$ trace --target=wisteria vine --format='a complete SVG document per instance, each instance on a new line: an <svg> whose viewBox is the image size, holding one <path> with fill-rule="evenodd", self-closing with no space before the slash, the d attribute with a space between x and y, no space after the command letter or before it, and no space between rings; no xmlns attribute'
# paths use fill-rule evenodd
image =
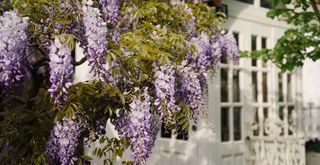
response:
<svg viewBox="0 0 320 165"><path fill-rule="evenodd" d="M24 53L25 51L27 40L27 36L26 32L28 25L28 17L21 18L16 11L8 11L3 14L0 18L0 37L1 35L0 44L0 84L6 87L8 87L13 84L22 80L23 76L24 62L25 58L26 58Z"/></svg>
<svg viewBox="0 0 320 165"><path fill-rule="evenodd" d="M43 82L29 87L36 96L32 96L25 107L38 106L39 100L48 92L50 96L51 109L47 109L47 115L42 112L34 112L40 121L49 120L54 126L49 130L42 132L40 139L46 140L45 145L35 149L42 151L39 157L44 159L43 164L75 164L85 158L80 158L78 150L83 138L87 138L91 142L104 138L109 130L103 127L110 120L123 143L128 142L131 149L131 156L134 164L140 165L145 163L152 152L160 128L163 122L174 129L184 124L177 118L188 109L193 116L184 115L188 118L182 121L203 119L208 121L206 104L204 99L207 88L207 72L216 70L220 61L224 58L231 62L238 63L239 56L236 41L231 34L224 35L217 27L214 32L210 27L200 27L199 22L210 22L217 17L205 19L196 14L201 10L213 14L209 7L203 7L203 1L174 1L168 2L144 1L100 0L70 0L51 3L34 2L36 5L20 2L10 7L18 9L4 12L0 18L0 87L8 88L18 83L25 76L24 69L28 70L37 80L38 66L49 70L47 77L43 77ZM88 62L88 72L93 74L94 79L87 82L73 83L74 70L86 61ZM27 43L36 51L32 55L37 57L32 65L24 66L31 58L26 55L25 50ZM75 61L76 44L84 50L85 58L79 61ZM13 148L8 140L4 142L0 140L1 148ZM23 8L27 8L28 12L40 9L38 14L25 14ZM37 37L46 39L46 44L38 44ZM70 10L73 14L62 16ZM28 122L39 121L35 119L27 119ZM37 154L33 154L30 159L35 159ZM21 160L26 160L26 156L21 156ZM1 159L4 152L0 151ZM31 138L31 145L35 140Z"/></svg>

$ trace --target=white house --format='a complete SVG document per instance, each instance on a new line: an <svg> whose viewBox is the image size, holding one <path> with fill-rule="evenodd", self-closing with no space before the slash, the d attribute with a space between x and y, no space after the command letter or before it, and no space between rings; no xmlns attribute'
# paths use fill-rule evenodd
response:
<svg viewBox="0 0 320 165"><path fill-rule="evenodd" d="M207 101L209 109L209 118L212 122L214 126L214 131L208 129L205 124L201 122L191 125L188 135L174 135L164 131L161 131L152 155L147 162L148 165L242 165L304 165L305 161L304 141L303 132L304 127L303 123L302 100L302 71L299 69L292 73L280 73L278 69L272 64L261 60L247 59L241 59L240 64L236 66L223 63L220 69L210 80ZM228 6L228 20L225 26L227 30L233 32L237 40L241 50L258 50L264 48L271 48L282 35L287 27L286 24L266 18L267 8L268 4L266 0L225 0L222 2ZM91 164L102 164L101 160L95 159ZM89 148L86 153L90 154Z"/></svg>

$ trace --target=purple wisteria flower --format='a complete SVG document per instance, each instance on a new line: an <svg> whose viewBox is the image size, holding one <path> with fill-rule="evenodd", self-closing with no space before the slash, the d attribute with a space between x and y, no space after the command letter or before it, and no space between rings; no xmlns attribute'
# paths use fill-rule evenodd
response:
<svg viewBox="0 0 320 165"><path fill-rule="evenodd" d="M190 20L188 22L186 27L187 29L187 34L188 32L191 36L194 35L195 31L195 17L193 16L192 9L187 6L187 4L183 5L185 6L185 12L191 16Z"/></svg>
<svg viewBox="0 0 320 165"><path fill-rule="evenodd" d="M49 91L52 98L54 99L54 103L59 106L62 106L65 101L67 101L68 97L68 91L67 93L68 88L72 85L73 67L71 63L72 60L71 51L67 44L63 44L64 40L65 39L56 37L54 41L51 45L50 48L50 52L49 56L50 60L49 67L50 65L50 77L51 87L47 90Z"/></svg>
<svg viewBox="0 0 320 165"><path fill-rule="evenodd" d="M203 97L203 93L202 91L198 72L194 65L190 64L186 66L186 62L183 62L182 65L178 66L177 71L177 75L178 75L177 79L178 81L177 98L181 101L182 101L187 105L189 106L192 111L193 109L194 115L195 116L202 114L206 111L206 109Z"/></svg>
<svg viewBox="0 0 320 165"><path fill-rule="evenodd" d="M155 69L155 76L156 78L154 83L156 92L156 98L154 102L159 114L160 112L162 118L167 116L170 122L172 119L172 112L176 112L180 110L180 107L179 107L175 105L176 101L175 97L176 87L176 79L175 70L173 66L169 66L167 65L165 66L156 66Z"/></svg>
<svg viewBox="0 0 320 165"><path fill-rule="evenodd" d="M147 92L147 90L145 90L143 95L145 100L141 101L141 98L137 98L133 100L133 101L130 105L131 110L130 117L130 132L129 141L131 145L132 157L133 158L136 165L139 165L144 164L149 155L150 154L155 142L156 136L159 130L159 125L157 121L157 118L151 113L150 102L150 97Z"/></svg>
<svg viewBox="0 0 320 165"><path fill-rule="evenodd" d="M92 7L93 3L92 0L84 0L82 3L83 18L83 22L85 29L85 35L87 38L87 42L86 48L87 52L84 53L86 54L89 64L90 68L91 66L90 74L92 71L94 76L99 78L108 83L112 83L112 79L110 74L108 71L109 66L106 65L106 61L107 45L108 44L107 37L107 26L106 24L100 16L102 16L101 15L98 8L96 8Z"/></svg>
<svg viewBox="0 0 320 165"><path fill-rule="evenodd" d="M82 131L84 130L86 126L86 122L81 120L79 116L74 116L71 118L64 118L63 120L59 121L54 125L53 129L50 134L48 142L47 141L46 151L50 159L50 164L54 164L58 163L62 165L72 165L77 163L78 159L76 155L77 149Z"/></svg>
<svg viewBox="0 0 320 165"><path fill-rule="evenodd" d="M189 34L192 36L195 34L195 18L192 12L192 9L188 7L188 6L185 2L184 0L171 0L171 4L174 6L182 5L184 8L184 12L186 12L189 16L190 14L190 18L186 25L183 26L184 30L183 29L184 33Z"/></svg>
<svg viewBox="0 0 320 165"><path fill-rule="evenodd" d="M8 11L3 14L0 18L0 76L0 85L7 87L18 82L18 81L22 80L23 76L23 63L25 56L25 49L27 42L27 37L26 30L28 26L28 17L20 18L16 11Z"/></svg>
<svg viewBox="0 0 320 165"><path fill-rule="evenodd" d="M237 45L236 41L234 37L231 33L226 34L228 35L215 35L211 37L210 41L212 45L212 52L214 63L215 65L219 63L221 59L222 58L226 58L229 63L232 62L233 59L236 64L239 62L239 54Z"/></svg>
<svg viewBox="0 0 320 165"><path fill-rule="evenodd" d="M107 23L112 25L113 27L117 25L120 19L120 4L119 0L99 0L99 2L102 7L102 11L105 16L106 16L107 22Z"/></svg>
<svg viewBox="0 0 320 165"><path fill-rule="evenodd" d="M191 38L190 43L194 45L196 48L196 52L195 50L193 57L192 55L193 60L191 61L195 62L196 67L198 68L200 72L204 73L208 71L210 69L212 69L213 62L212 49L211 44L209 40L209 37L204 33L203 33L197 37L195 37Z"/></svg>
<svg viewBox="0 0 320 165"><path fill-rule="evenodd" d="M130 105L131 112L129 115L125 115L122 110L119 118L114 122L115 127L120 137L128 139L130 143L131 147L131 155L134 160L134 165L140 165L145 164L146 159L148 158L151 153L153 147L158 133L160 129L160 117L156 114L151 113L150 101L150 97L147 92L147 89L145 89L143 95L143 99L138 97L134 98L134 99Z"/></svg>

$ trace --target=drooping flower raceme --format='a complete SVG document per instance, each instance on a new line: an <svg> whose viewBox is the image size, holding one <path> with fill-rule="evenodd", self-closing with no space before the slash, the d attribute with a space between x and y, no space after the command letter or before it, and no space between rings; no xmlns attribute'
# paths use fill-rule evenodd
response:
<svg viewBox="0 0 320 165"><path fill-rule="evenodd" d="M25 50L27 39L26 29L28 25L28 17L22 18L19 17L17 11L10 11L4 13L0 18L0 37L1 35L0 42L0 84L6 87L19 81L23 78L23 61L25 57Z"/></svg>
<svg viewBox="0 0 320 165"><path fill-rule="evenodd" d="M185 27L189 30L186 31L192 35L190 36L194 35L195 31L195 17L193 15L191 8L188 7L186 3L185 5L185 12L189 15L190 15L191 18L190 19L188 22L187 26Z"/></svg>
<svg viewBox="0 0 320 165"><path fill-rule="evenodd" d="M68 88L72 85L73 67L71 63L72 59L71 54L71 50L68 46L67 44L63 44L64 40L65 39L56 37L54 41L51 45L50 48L50 52L49 56L50 60L49 67L50 65L50 78L51 86L48 91L49 91L51 96L54 100L54 103L59 106L61 106L68 98L68 91L67 93Z"/></svg>
<svg viewBox="0 0 320 165"><path fill-rule="evenodd" d="M156 98L154 103L157 108L158 112L161 114L161 118L165 117L166 115L168 118L170 122L172 117L172 112L181 110L179 109L181 108L175 105L176 101L175 97L176 87L176 77L174 68L171 66L165 65L167 66L156 66L155 69L155 76L156 78L154 83L156 92Z"/></svg>
<svg viewBox="0 0 320 165"><path fill-rule="evenodd" d="M131 113L128 115L121 113L119 118L114 122L115 128L121 138L126 138L129 140L131 147L131 155L134 161L134 165L140 165L144 164L146 160L149 156L153 147L158 133L160 129L160 118L157 114L151 113L150 102L150 97L147 92L147 90L145 90L143 95L144 99L138 97L134 98L134 99L130 105Z"/></svg>
<svg viewBox="0 0 320 165"><path fill-rule="evenodd" d="M237 64L239 61L239 56L238 49L236 41L234 37L231 33L226 34L228 35L215 35L211 37L210 41L212 45L212 52L214 63L214 65L218 64L220 62L221 58L226 58L228 62L232 62L233 59Z"/></svg>
<svg viewBox="0 0 320 165"><path fill-rule="evenodd" d="M135 164L139 165L144 164L149 155L150 154L155 142L156 136L159 130L159 124L157 124L157 121L152 121L156 119L151 113L150 102L150 97L145 89L144 95L144 99L145 100L141 101L141 98L136 98L130 105L131 110L130 119L130 135L129 139L131 146L132 156L134 160Z"/></svg>
<svg viewBox="0 0 320 165"><path fill-rule="evenodd" d="M196 52L195 50L193 57L192 55L193 60L191 61L195 62L196 67L198 68L201 73L204 73L211 69L213 64L213 57L212 53L211 44L209 40L209 37L204 33L203 33L197 37L192 37L190 43L193 44L196 48Z"/></svg>
<svg viewBox="0 0 320 165"><path fill-rule="evenodd" d="M119 0L99 0L100 6L101 4L102 11L106 19L106 21L108 24L108 36L116 43L120 42L119 41L119 36L121 35L121 31L120 30L115 28L117 26L120 19L120 4Z"/></svg>
<svg viewBox="0 0 320 165"><path fill-rule="evenodd" d="M120 19L120 4L119 0L99 0L99 2L102 7L102 11L105 15L107 20L107 23L111 24L112 26L116 26L118 22Z"/></svg>
<svg viewBox="0 0 320 165"><path fill-rule="evenodd" d="M73 118L65 118L62 120L57 122L54 126L50 134L49 139L47 143L46 150L50 158L50 164L54 164L58 163L62 165L72 165L76 163L77 163L78 159L76 155L77 148L79 143L79 138L86 125L86 122L81 120L79 117L75 116L71 117Z"/></svg>
<svg viewBox="0 0 320 165"><path fill-rule="evenodd" d="M194 115L198 115L201 114L206 111L206 110L203 98L203 93L201 87L199 78L199 74L194 65L190 64L188 65L184 62L183 61L182 65L178 66L177 70L178 78L177 76L178 81L178 85L177 96L180 101L182 101L189 106L194 113Z"/></svg>
<svg viewBox="0 0 320 165"><path fill-rule="evenodd" d="M99 78L106 82L110 83L111 82L111 77L107 69L106 61L107 45L108 41L107 40L107 28L106 21L105 23L101 17L100 18L101 15L98 8L96 8L92 7L93 2L90 0L87 1L85 0L83 2L82 10L83 12L83 23L85 27L85 35L87 38L87 43L88 41L86 48L87 52L85 52L88 61L91 68L90 72L91 74L92 71L94 76Z"/></svg>

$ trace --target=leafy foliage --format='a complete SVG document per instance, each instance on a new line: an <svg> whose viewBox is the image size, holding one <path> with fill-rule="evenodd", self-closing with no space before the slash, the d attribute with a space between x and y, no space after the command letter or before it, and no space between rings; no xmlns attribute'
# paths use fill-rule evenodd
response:
<svg viewBox="0 0 320 165"><path fill-rule="evenodd" d="M283 70L292 70L296 67L303 66L304 60L308 58L314 61L320 59L320 15L319 11L318 6L320 2L315 0L273 0L273 4L274 8L270 10L267 14L267 16L273 19L277 18L282 21L284 21L290 25L292 25L278 41L273 49L252 52L249 56L256 58L258 57L260 58L272 60L275 64Z"/></svg>
<svg viewBox="0 0 320 165"><path fill-rule="evenodd" d="M85 139L87 144L98 140L102 145L98 148L94 149L93 154L101 158L105 157L105 164L112 164L117 157L121 157L131 144L128 137L118 138L105 136L107 130L103 128L108 121L115 122L123 114L130 114L135 107L131 102L141 103L143 98L144 104L151 109L145 114L151 122L159 115L154 105L155 95L155 66L171 65L174 69L188 67L195 70L188 78L198 78L199 70L190 64L196 57L198 48L190 42L191 38L204 33L208 38L214 35L220 36L220 25L224 22L224 18L218 16L214 7L210 7L203 3L185 3L174 5L167 1L155 0L145 1L141 0L125 1L119 1L121 5L120 14L121 18L117 24L107 22L107 17L100 13L96 15L101 17L102 25L108 28L107 40L106 45L102 44L104 50L106 47L105 61L109 68L110 75L115 81L111 83L95 80L67 85L56 91L68 94L65 102L59 106L54 103L47 90L51 85L55 85L50 77L49 59L50 46L57 37L61 42L56 47L66 47L71 50L72 61L66 65L72 64L72 68L82 64L87 60L97 60L98 58L89 59L85 58L79 61L74 60L76 45L78 41L87 55L89 42L84 36L83 17L83 7L91 7L98 13L101 1L59 0L13 0L9 1L1 1L0 10L1 16L5 11L16 10L20 16L29 18L27 51L24 61L24 80L5 89L0 83L0 161L9 164L46 164L50 163L46 149L47 141L51 131L58 121L76 116L86 121L86 127L81 135L81 139ZM170 120L166 119L170 115L164 115L165 126L171 129L188 131L190 119L196 119L196 114L188 103L181 101L173 101L182 109L174 112ZM130 118L132 124L136 124L135 130L142 131L140 123ZM81 155L79 162L91 160L89 156ZM60 135L62 142L52 139L56 143L62 143L71 144ZM62 59L68 54L62 51L56 55ZM195 87L189 84L189 90L198 89L202 94L201 87ZM58 82L65 82L57 72L56 78ZM136 109L137 114L132 116L139 116L140 110ZM144 129L151 132L159 129ZM95 45L99 51L101 45ZM56 63L62 64L57 59ZM147 146L150 151L152 146ZM195 95L189 98L195 99ZM96 54L91 52L92 57ZM143 96L141 90L145 91ZM134 162L123 162L129 164ZM62 123L59 127L63 127Z"/></svg>

